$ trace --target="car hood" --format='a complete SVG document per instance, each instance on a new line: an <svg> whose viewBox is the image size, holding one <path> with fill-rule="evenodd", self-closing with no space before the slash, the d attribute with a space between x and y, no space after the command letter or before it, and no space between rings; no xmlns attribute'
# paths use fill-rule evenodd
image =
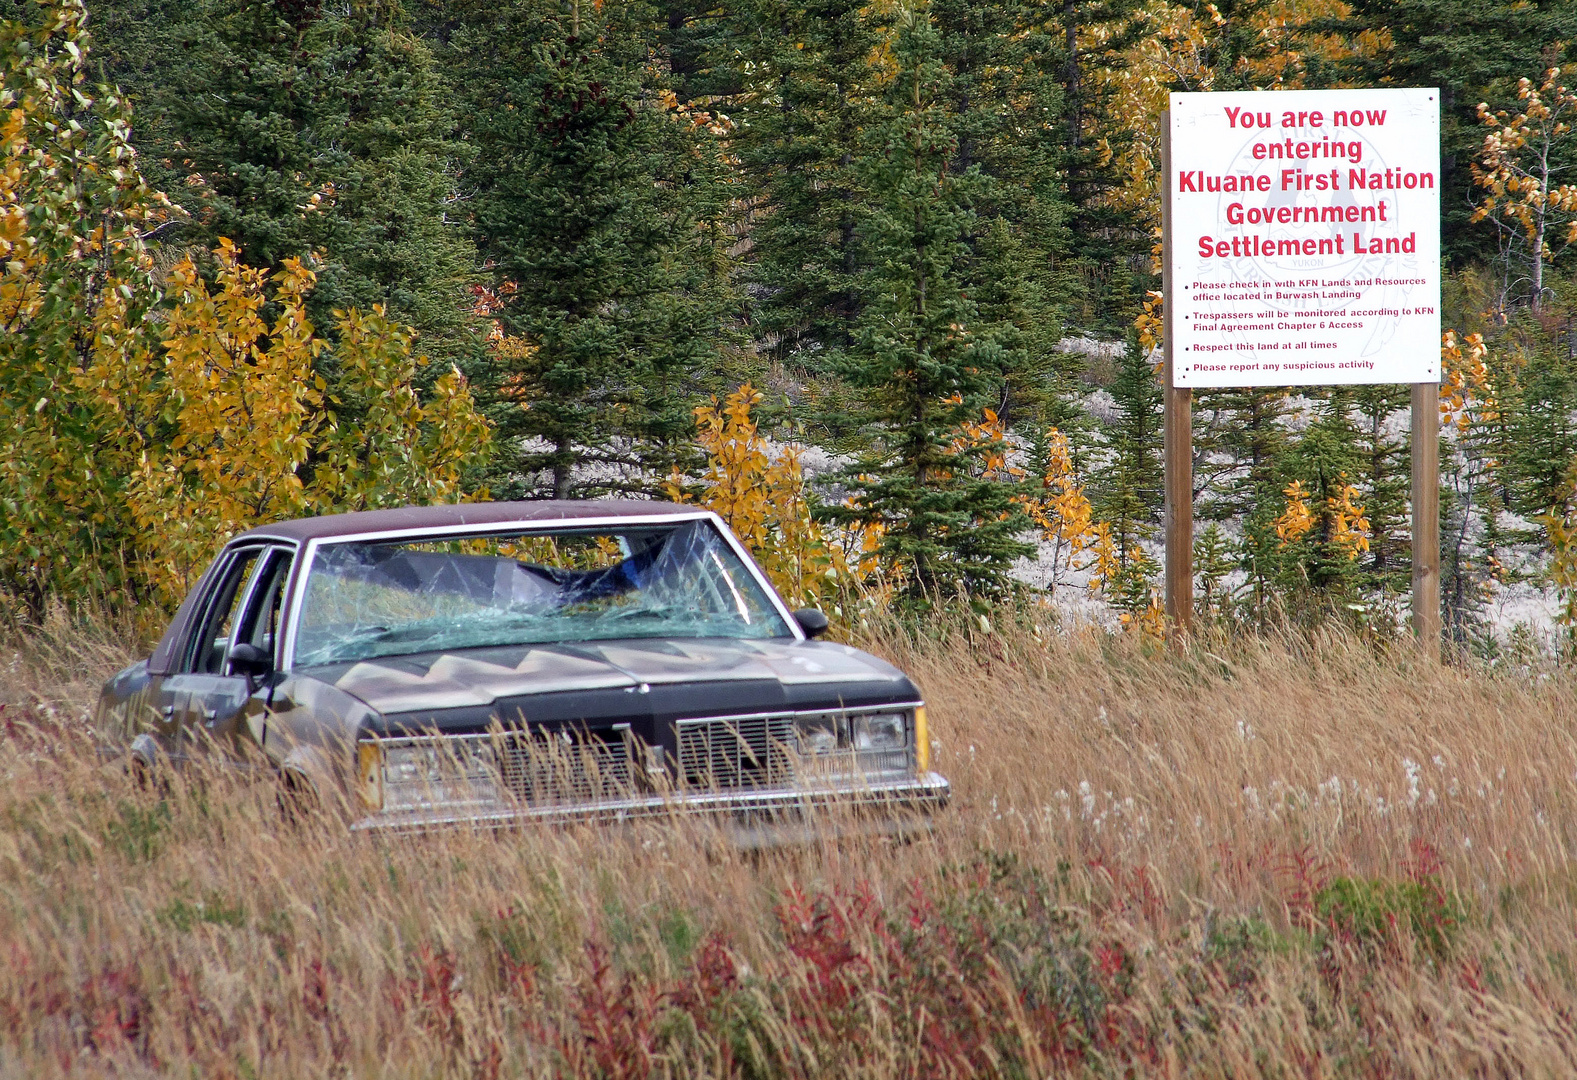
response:
<svg viewBox="0 0 1577 1080"><path fill-rule="evenodd" d="M860 650L834 643L788 640L644 639L460 650L394 657L310 669L307 674L352 695L384 715L491 707L501 700L578 691L639 691L683 684L771 683L781 687L784 701L812 700L829 695L897 699L915 697L915 687L899 670Z"/></svg>

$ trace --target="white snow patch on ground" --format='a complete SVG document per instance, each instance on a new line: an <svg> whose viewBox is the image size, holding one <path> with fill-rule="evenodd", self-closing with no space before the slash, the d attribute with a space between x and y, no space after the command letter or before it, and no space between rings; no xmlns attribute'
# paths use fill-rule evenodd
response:
<svg viewBox="0 0 1577 1080"><path fill-rule="evenodd" d="M1480 632L1504 646L1516 644L1553 655L1565 633L1557 620L1563 606L1557 591L1538 580L1547 558L1538 544L1517 544L1499 553L1502 562L1524 580L1494 587L1479 609ZM1090 590L1092 554L1084 551L1075 561L1081 568L1068 568L1066 553L1055 563L1055 546L1030 533L1024 539L1036 544L1037 555L1018 560L1011 572L1014 578L1043 592L1043 599L1064 625L1094 625L1113 630L1119 625L1116 612L1102 596ZM850 455L836 454L810 444L795 444L807 483L834 497L832 477L854 459ZM642 479L638 470L622 464L606 463L577 469L575 480L638 486ZM1088 414L1104 425L1119 419L1115 400L1109 392L1098 389L1083 395L1082 403ZM1124 344L1083 337L1064 339L1058 344L1065 350L1095 356L1120 356ZM1288 399L1289 413L1284 422L1294 431L1307 427L1317 403L1298 394ZM1410 413L1405 408L1388 417L1383 427L1392 437L1406 437ZM1140 542L1157 566L1164 565L1164 546L1158 537ZM1530 529L1532 523L1515 515L1501 514L1500 527L1509 531ZM1015 465L1027 465L1027 443L1013 435L1011 458ZM1098 471L1104 462L1103 448L1097 444L1084 448L1091 455L1090 470ZM1239 570L1227 575L1223 584L1229 593L1241 588L1246 578ZM1242 532L1236 521L1217 523L1226 538L1238 541ZM522 448L542 453L552 448L544 439L523 440ZM1467 531L1473 549L1481 527L1475 516ZM767 448L774 456L789 444L767 438ZM1452 453L1450 428L1443 433L1443 458ZM1397 600L1401 612L1408 610L1409 598L1405 594ZM1209 523L1196 519L1195 539Z"/></svg>
<svg viewBox="0 0 1577 1080"><path fill-rule="evenodd" d="M1060 352L1082 355L1100 359L1113 360L1121 358L1127 348L1127 341L1105 341L1089 335L1067 336L1059 340L1057 347Z"/></svg>
<svg viewBox="0 0 1577 1080"><path fill-rule="evenodd" d="M1103 389L1097 389L1084 396L1082 402L1084 408L1088 414L1103 424L1113 424L1121 418L1116 401L1111 393Z"/></svg>

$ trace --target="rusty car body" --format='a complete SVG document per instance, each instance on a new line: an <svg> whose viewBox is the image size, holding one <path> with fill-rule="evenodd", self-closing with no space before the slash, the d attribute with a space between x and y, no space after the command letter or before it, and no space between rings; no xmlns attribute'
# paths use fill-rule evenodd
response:
<svg viewBox="0 0 1577 1080"><path fill-rule="evenodd" d="M827 623L818 611L790 612L752 557L715 514L692 507L647 501L562 501L415 507L288 521L250 530L230 541L189 593L151 657L115 675L102 691L96 723L142 769L177 767L202 754L273 770L292 790L334 797L360 829L600 820L701 812L742 831L805 818L806 810L825 804L878 810L863 821L915 820L948 800L948 782L930 770L925 708L915 684L891 665L849 646L814 639Z"/></svg>

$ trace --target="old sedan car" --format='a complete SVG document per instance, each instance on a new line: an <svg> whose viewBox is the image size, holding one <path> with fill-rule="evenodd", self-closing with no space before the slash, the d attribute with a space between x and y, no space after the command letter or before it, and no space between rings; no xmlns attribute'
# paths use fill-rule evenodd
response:
<svg viewBox="0 0 1577 1080"><path fill-rule="evenodd" d="M813 640L828 624L820 611L790 612L750 555L715 514L655 501L474 503L365 512L284 522L251 530L232 540L196 584L150 658L111 678L101 696L97 723L144 769L175 767L201 753L271 767L293 790L351 808L355 828L606 819L704 811L745 832L776 827L823 803L879 809L865 821L898 822L945 804L949 783L930 770L925 708L914 683L890 665L846 645Z"/></svg>

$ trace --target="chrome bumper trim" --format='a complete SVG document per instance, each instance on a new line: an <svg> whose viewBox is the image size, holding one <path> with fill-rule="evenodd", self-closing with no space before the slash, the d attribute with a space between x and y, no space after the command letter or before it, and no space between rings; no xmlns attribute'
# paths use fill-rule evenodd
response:
<svg viewBox="0 0 1577 1080"><path fill-rule="evenodd" d="M817 809L870 807L932 811L945 807L950 795L950 783L942 776L934 772L890 781L868 781L858 785L784 788L748 791L679 793L625 798L581 805L526 807L456 807L451 810L421 809L373 814L352 824L352 831L411 831L450 826L485 827L536 824L611 823L668 816L685 817L696 815L768 815Z"/></svg>

